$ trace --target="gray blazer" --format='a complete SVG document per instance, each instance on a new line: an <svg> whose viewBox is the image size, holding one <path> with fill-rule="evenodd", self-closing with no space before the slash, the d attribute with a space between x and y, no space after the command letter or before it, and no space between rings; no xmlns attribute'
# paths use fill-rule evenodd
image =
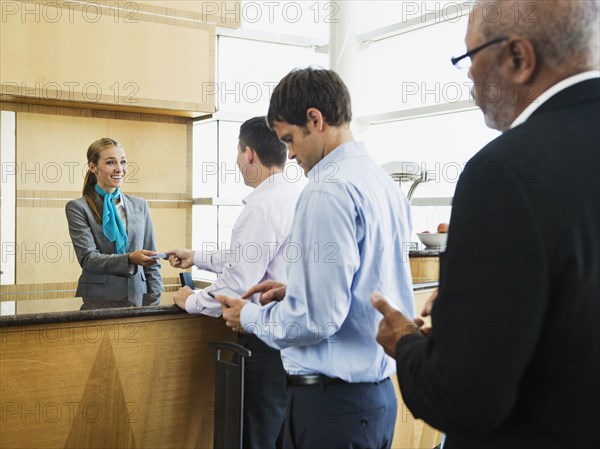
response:
<svg viewBox="0 0 600 449"><path fill-rule="evenodd" d="M79 280L76 295L80 297L111 300L121 300L127 298L132 302L139 303L143 295L147 293L157 296L163 291L163 286L159 263L150 267L134 266L131 274L127 253L142 249L156 251L156 242L147 203L144 199L123 194L124 200L129 247L126 254L116 254L115 243L107 240L102 231L102 225L97 223L84 197L67 202L66 213L71 238L79 263L83 270ZM99 210L102 214L103 204L102 199L96 193L95 198Z"/></svg>

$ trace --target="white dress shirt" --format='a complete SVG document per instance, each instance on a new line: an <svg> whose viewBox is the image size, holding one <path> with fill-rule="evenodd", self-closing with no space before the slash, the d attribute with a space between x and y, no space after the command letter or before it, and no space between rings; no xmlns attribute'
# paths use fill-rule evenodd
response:
<svg viewBox="0 0 600 449"><path fill-rule="evenodd" d="M122 222L125 230L127 230L127 224L125 204L125 197L121 192L119 195L119 201L115 206L118 212ZM132 274L135 272L135 264L131 263L129 263L129 273Z"/></svg>
<svg viewBox="0 0 600 449"><path fill-rule="evenodd" d="M302 181L295 179L288 179L280 172L269 177L244 199L244 207L233 228L230 247L214 252L196 251L194 263L199 268L220 274L212 285L189 296L186 302L187 313L221 316L221 304L206 293L218 288L227 287L241 295L254 285L268 279L287 282L285 244L291 229L296 203L304 185ZM250 300L258 303L258 294Z"/></svg>
<svg viewBox="0 0 600 449"><path fill-rule="evenodd" d="M124 227L126 231L127 229L127 223L125 205L125 199L124 195L120 194L119 197L119 201L115 206L118 212Z"/></svg>

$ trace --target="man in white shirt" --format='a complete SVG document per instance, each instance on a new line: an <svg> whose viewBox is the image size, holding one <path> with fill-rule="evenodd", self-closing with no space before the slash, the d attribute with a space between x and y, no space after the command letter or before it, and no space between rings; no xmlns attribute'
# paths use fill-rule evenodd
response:
<svg viewBox="0 0 600 449"><path fill-rule="evenodd" d="M237 164L246 185L255 189L244 200L244 207L233 228L230 248L215 252L208 252L180 249L167 252L172 266L186 269L195 264L198 268L218 273L218 278L211 286L195 292L188 287L182 287L174 296L174 302L188 313L221 316L221 304L207 293L225 286L241 295L252 286L267 279L286 279L286 240L291 229L296 203L304 184L295 179L288 180L283 172L287 154L287 148L268 127L264 117L255 117L243 123L240 129ZM246 360L244 399L244 448L267 449L276 447L276 441L281 430L285 414L286 380L279 351L272 349L251 334L239 334L239 343L251 350L253 355Z"/></svg>

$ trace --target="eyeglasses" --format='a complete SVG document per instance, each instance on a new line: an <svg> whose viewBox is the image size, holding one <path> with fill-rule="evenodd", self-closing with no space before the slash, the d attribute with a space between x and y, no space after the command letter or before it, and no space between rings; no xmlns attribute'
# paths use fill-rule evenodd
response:
<svg viewBox="0 0 600 449"><path fill-rule="evenodd" d="M488 47L495 44L503 42L510 38L507 36L503 36L489 41L471 50L460 56L451 58L451 61L454 66L459 69L465 69L470 67L473 58L475 54Z"/></svg>

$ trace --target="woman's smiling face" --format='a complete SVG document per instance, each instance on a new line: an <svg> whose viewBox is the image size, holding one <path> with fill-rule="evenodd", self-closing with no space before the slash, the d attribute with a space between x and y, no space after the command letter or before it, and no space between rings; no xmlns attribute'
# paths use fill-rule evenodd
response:
<svg viewBox="0 0 600 449"><path fill-rule="evenodd" d="M90 169L96 176L98 185L107 192L112 193L118 188L122 186L123 180L127 171L127 161L123 147L110 146L103 149L96 164L90 162Z"/></svg>

